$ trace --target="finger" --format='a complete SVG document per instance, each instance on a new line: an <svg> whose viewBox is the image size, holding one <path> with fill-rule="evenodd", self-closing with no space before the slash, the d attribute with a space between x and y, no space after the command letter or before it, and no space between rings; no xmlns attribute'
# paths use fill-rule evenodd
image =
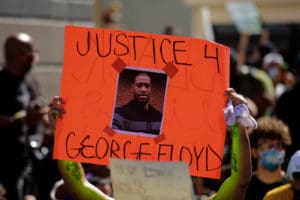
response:
<svg viewBox="0 0 300 200"><path fill-rule="evenodd" d="M232 101L234 105L242 104L246 104L246 106L248 102L247 102L246 98L239 94L235 93L231 93L229 97Z"/></svg>
<svg viewBox="0 0 300 200"><path fill-rule="evenodd" d="M52 130L55 130L56 124L56 119L54 118L49 118L49 125Z"/></svg>
<svg viewBox="0 0 300 200"><path fill-rule="evenodd" d="M233 88L229 88L225 90L225 95L229 97L228 98L232 101L234 105L242 104L243 103L247 105L248 103L247 99L241 95L237 93L236 92Z"/></svg>
<svg viewBox="0 0 300 200"><path fill-rule="evenodd" d="M64 115L65 113L64 107L63 109L60 105L54 105L50 108L49 113L49 114L55 116L62 117L63 113Z"/></svg>
<svg viewBox="0 0 300 200"><path fill-rule="evenodd" d="M54 96L52 102L54 104L64 104L65 102L63 98L59 96Z"/></svg>
<svg viewBox="0 0 300 200"><path fill-rule="evenodd" d="M54 117L58 117L62 118L62 117L64 113L64 111L62 110L56 109L52 109L49 111L49 115Z"/></svg>
<svg viewBox="0 0 300 200"><path fill-rule="evenodd" d="M48 116L49 124L52 129L54 129L56 124L56 116L60 113L56 113L56 110L49 110Z"/></svg>
<svg viewBox="0 0 300 200"><path fill-rule="evenodd" d="M65 113L64 109L58 105L55 106L55 105L49 110L48 114L48 118L50 127L54 130L56 125L57 117L62 118L64 113Z"/></svg>
<svg viewBox="0 0 300 200"><path fill-rule="evenodd" d="M229 88L225 90L225 95L228 96L233 93L235 93L235 90L233 88Z"/></svg>

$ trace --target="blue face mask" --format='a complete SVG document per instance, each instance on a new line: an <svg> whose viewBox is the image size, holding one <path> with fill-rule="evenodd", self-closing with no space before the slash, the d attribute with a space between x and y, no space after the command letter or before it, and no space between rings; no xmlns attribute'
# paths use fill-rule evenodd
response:
<svg viewBox="0 0 300 200"><path fill-rule="evenodd" d="M264 168L268 170L273 171L275 170L283 163L284 159L284 151L277 150L273 148L267 151L264 151L260 153L261 158L261 162Z"/></svg>
<svg viewBox="0 0 300 200"><path fill-rule="evenodd" d="M279 71L280 70L276 67L270 67L268 71L267 72L271 79L273 79L278 75Z"/></svg>

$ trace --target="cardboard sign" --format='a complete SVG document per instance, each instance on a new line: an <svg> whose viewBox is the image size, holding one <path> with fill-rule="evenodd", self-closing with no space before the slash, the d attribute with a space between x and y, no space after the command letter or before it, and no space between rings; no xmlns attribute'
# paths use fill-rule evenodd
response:
<svg viewBox="0 0 300 200"><path fill-rule="evenodd" d="M124 31L71 26L65 26L65 46L61 93L66 102L64 106L66 113L63 118L57 122L54 150L54 158L98 164L109 165L110 158L133 160L158 161L183 161L188 163L191 175L215 178L219 178L222 161L226 126L222 112L227 100L223 93L229 85L229 48L213 42L186 37ZM145 105L148 101L150 105L147 111L139 109L139 105Z"/></svg>
<svg viewBox="0 0 300 200"><path fill-rule="evenodd" d="M226 7L230 15L235 23L236 29L240 32L252 34L260 34L262 30L262 23L259 12L254 3L250 2L226 2Z"/></svg>
<svg viewBox="0 0 300 200"><path fill-rule="evenodd" d="M192 184L188 169L188 164L181 162L152 162L148 161L142 162L116 159L112 159L110 167L112 180L114 191L114 196L116 199L129 200L152 199L150 200L192 200Z"/></svg>

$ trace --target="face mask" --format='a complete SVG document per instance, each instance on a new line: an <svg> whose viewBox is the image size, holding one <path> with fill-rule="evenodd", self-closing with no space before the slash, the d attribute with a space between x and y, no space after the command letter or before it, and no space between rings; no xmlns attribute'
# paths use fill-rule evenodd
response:
<svg viewBox="0 0 300 200"><path fill-rule="evenodd" d="M270 69L268 71L268 75L269 75L271 79L273 79L278 75L279 71L280 70L276 67L270 67Z"/></svg>
<svg viewBox="0 0 300 200"><path fill-rule="evenodd" d="M261 158L261 162L264 168L268 170L273 171L275 170L283 163L284 159L284 151L280 151L272 148L271 150L261 152L260 154Z"/></svg>

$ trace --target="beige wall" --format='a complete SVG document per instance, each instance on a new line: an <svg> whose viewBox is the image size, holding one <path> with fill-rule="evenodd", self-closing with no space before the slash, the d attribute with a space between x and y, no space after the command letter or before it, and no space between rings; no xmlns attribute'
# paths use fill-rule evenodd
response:
<svg viewBox="0 0 300 200"><path fill-rule="evenodd" d="M33 19L11 18L0 18L0 46L1 44L0 52L1 56L0 60L0 64L3 65L3 45L6 36L12 33L17 32L26 32L33 36L35 42L36 48L39 52L40 58L39 62L35 65L32 71L33 75L37 78L40 83L41 89L42 92L47 99L51 99L55 95L59 95L60 90L61 76L62 67L63 63L64 43L64 26L67 24L74 24L82 26L93 26L93 23L81 22L75 22L59 21L51 20Z"/></svg>
<svg viewBox="0 0 300 200"><path fill-rule="evenodd" d="M85 26L93 26L93 23L81 22L77 22L57 21L53 20L33 19L11 18L0 18L0 43L1 47L2 47L6 36L11 33L18 32L26 32L30 34L34 39L36 47L40 54L40 60L39 64L43 65L56 64L61 64L63 61L64 36L64 26L68 24L73 24ZM3 49L4 48L0 48L0 52L1 56L0 61L1 65L3 62Z"/></svg>
<svg viewBox="0 0 300 200"><path fill-rule="evenodd" d="M208 8L210 12L211 24L232 24L233 22L225 8L225 0L183 0L184 4L192 8L192 23L191 27L192 31L192 36L196 37L209 39L205 32L206 27L205 26L199 17L201 18L203 7ZM255 0L251 2L255 3L261 15L263 20L267 23L300 23L300 0ZM242 0L234 2L243 2Z"/></svg>

